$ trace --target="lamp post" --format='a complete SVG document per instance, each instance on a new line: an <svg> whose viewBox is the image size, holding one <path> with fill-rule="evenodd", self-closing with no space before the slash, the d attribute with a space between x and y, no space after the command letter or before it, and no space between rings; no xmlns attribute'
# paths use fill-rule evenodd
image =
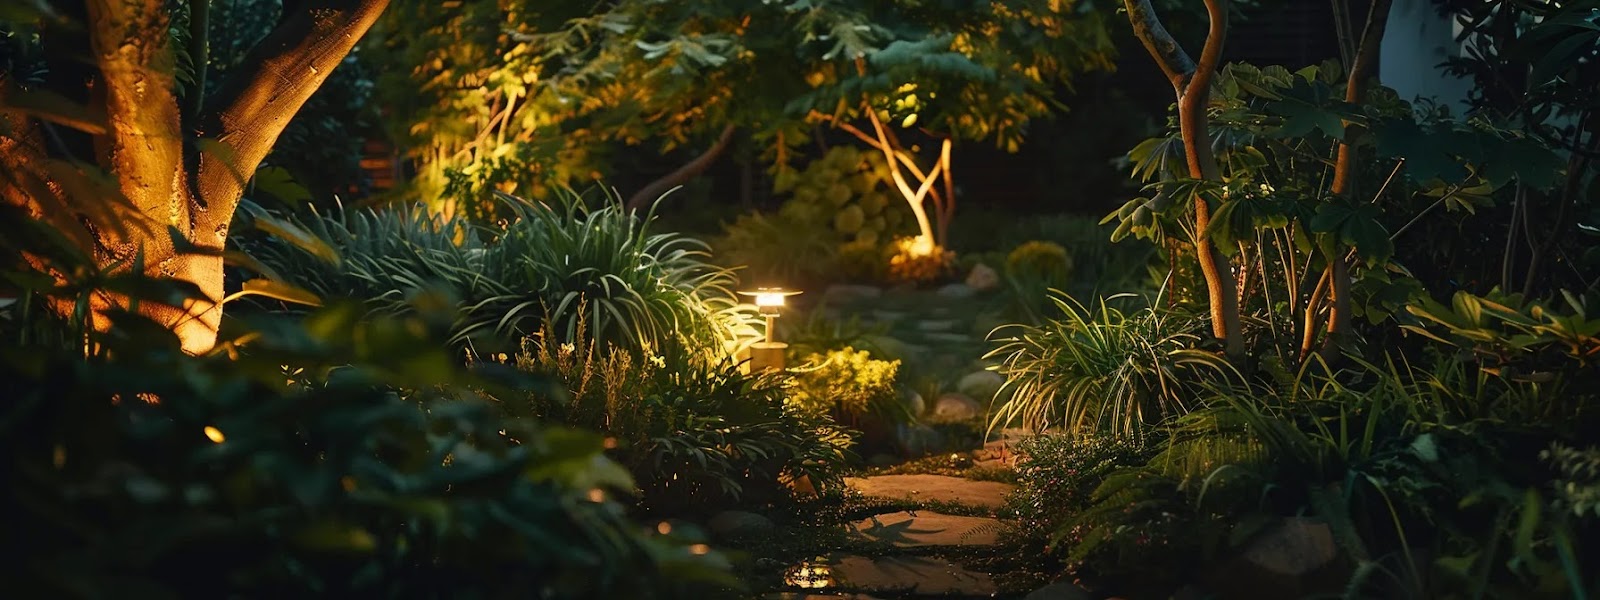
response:
<svg viewBox="0 0 1600 600"><path fill-rule="evenodd" d="M776 341L776 330L775 323L781 309L785 304L787 297L802 293L775 287L763 287L752 290L737 292L742 295L753 297L759 310L766 318L767 325L765 341L753 344L750 351L750 368L752 372L771 370L781 370L785 368L785 352L787 344Z"/></svg>

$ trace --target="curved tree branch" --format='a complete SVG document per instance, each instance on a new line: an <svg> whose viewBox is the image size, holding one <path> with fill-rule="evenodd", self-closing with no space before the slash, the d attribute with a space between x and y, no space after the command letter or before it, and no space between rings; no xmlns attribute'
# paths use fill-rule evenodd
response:
<svg viewBox="0 0 1600 600"><path fill-rule="evenodd" d="M1184 88L1184 82L1196 69L1195 63L1165 28L1148 0L1123 0L1135 34L1174 87L1175 92L1181 94Z"/></svg>
<svg viewBox="0 0 1600 600"><path fill-rule="evenodd" d="M688 182L708 169L726 150L733 140L736 128L732 124L725 126L718 138L711 147L686 164L641 188L628 199L625 206L630 210L641 210L674 188Z"/></svg>
<svg viewBox="0 0 1600 600"><path fill-rule="evenodd" d="M292 117L344 59L387 6L390 0L307 0L299 4L245 59L245 66L230 76L216 96L208 100L200 135L218 140L227 151L203 153L199 161L197 188L200 210L206 214L199 229L212 238L195 240L203 245L221 247L226 238L226 229L245 184L260 161L264 159Z"/></svg>

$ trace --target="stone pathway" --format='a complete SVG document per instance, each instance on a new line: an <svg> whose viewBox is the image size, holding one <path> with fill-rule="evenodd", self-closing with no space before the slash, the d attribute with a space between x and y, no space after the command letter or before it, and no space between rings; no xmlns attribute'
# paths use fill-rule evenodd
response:
<svg viewBox="0 0 1600 600"><path fill-rule="evenodd" d="M1014 486L1007 484L936 475L888 475L847 479L846 483L867 497L913 502L919 507L874 515L849 524L851 540L879 544L895 549L886 555L872 556L836 552L793 567L786 578L790 586L812 590L768 595L768 600L824 600L830 598L856 600L917 597L960 598L992 598L999 590L990 574L968 568L942 555L959 548L969 552L999 545L1004 524L993 516L968 516L949 514L924 508L930 504L993 514Z"/></svg>
<svg viewBox="0 0 1600 600"><path fill-rule="evenodd" d="M879 498L920 502L947 502L972 505L992 509L1003 507L1005 496L1015 487L1005 483L985 481L975 481L962 478L939 475L884 475L867 478L846 478L846 484L870 498Z"/></svg>

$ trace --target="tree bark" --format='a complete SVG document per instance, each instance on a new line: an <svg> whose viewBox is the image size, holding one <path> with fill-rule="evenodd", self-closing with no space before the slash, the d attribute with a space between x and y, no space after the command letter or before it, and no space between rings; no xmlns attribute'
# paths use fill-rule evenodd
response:
<svg viewBox="0 0 1600 600"><path fill-rule="evenodd" d="M1353 105L1359 104L1365 95L1369 82L1376 80L1376 72L1388 15L1391 7L1391 0L1373 0L1368 13L1354 62L1349 69L1345 101ZM1328 321L1328 335L1324 340L1322 354L1325 359L1333 360L1351 333L1351 285L1350 265L1342 249L1329 257L1330 293L1331 306ZM1331 192L1336 196L1347 199L1355 194L1354 183L1358 152L1356 145L1364 133L1358 128L1347 128L1343 142L1339 144Z"/></svg>
<svg viewBox="0 0 1600 600"><path fill-rule="evenodd" d="M695 158L672 172L650 183L633 194L626 202L626 208L633 211L642 210L674 188L684 184L703 173L723 154L732 143L736 128L732 125L727 125L712 146Z"/></svg>
<svg viewBox="0 0 1600 600"><path fill-rule="evenodd" d="M94 135L98 167L116 183L110 194L83 193L87 187L60 185L72 157L51 158L48 149L27 133L38 129L27 122L0 136L8 177L0 180L0 196L55 224L79 221L83 226L62 229L104 268L143 261L145 275L183 280L195 285L205 297L177 307L141 301L136 310L174 330L186 352L205 353L215 345L223 295L223 253L229 224L249 178L293 116L373 24L389 0L313 0L299 3L253 52L198 118L200 141L189 136L175 92L176 55L169 36L170 19L165 0L91 0L86 4L90 44L99 79L92 84L106 115L105 127L79 128ZM129 300L101 292L91 299L93 326L107 327L106 311L127 306Z"/></svg>
<svg viewBox="0 0 1600 600"><path fill-rule="evenodd" d="M1206 110L1209 99L1210 85L1218 67L1227 29L1228 0L1205 0L1209 21L1208 34L1198 63L1194 62L1165 29L1147 0L1123 0L1135 33L1173 86L1177 97L1179 119L1190 178L1221 182L1220 170L1211 149ZM1213 336L1224 343L1226 355L1236 358L1242 356L1245 350L1243 342L1236 285L1227 260L1206 235L1210 225L1211 209L1209 201L1200 194L1193 198L1196 236L1195 245L1200 267L1206 281Z"/></svg>

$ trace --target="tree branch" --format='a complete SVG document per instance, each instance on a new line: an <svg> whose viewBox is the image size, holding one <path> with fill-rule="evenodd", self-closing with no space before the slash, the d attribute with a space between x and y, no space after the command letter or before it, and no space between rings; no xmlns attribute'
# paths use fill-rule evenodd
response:
<svg viewBox="0 0 1600 600"><path fill-rule="evenodd" d="M1196 66L1189 56L1165 28L1148 0L1124 0L1124 5L1128 13L1130 22L1136 35L1178 93L1182 94L1185 80L1195 71Z"/></svg>
<svg viewBox="0 0 1600 600"><path fill-rule="evenodd" d="M682 185L705 171L722 155L731 144L736 128L732 124L725 126L715 143L709 148L694 159L668 174L652 182L639 190L628 199L625 206L630 210L641 210L675 187Z"/></svg>
<svg viewBox="0 0 1600 600"><path fill-rule="evenodd" d="M201 155L197 192L206 216L204 232L217 236L200 243L221 245L226 237L226 228L246 182L270 150L289 121L347 55L387 6L390 0L308 0L300 3L247 57L243 67L230 76L216 96L208 100L201 134L219 141L228 151Z"/></svg>

